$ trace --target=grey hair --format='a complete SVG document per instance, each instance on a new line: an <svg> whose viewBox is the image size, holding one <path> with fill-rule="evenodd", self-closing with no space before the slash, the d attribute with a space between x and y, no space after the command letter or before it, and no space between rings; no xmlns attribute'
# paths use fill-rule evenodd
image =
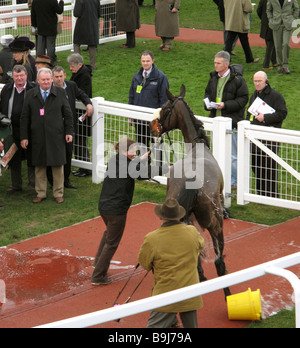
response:
<svg viewBox="0 0 300 348"><path fill-rule="evenodd" d="M83 64L83 58L80 54L76 53L72 54L67 58L68 65L69 63L69 66L72 62L73 63L78 66L80 64L84 65Z"/></svg>
<svg viewBox="0 0 300 348"><path fill-rule="evenodd" d="M226 51L222 51L218 52L215 56L215 58L223 58L224 62L226 62L230 63L230 54Z"/></svg>
<svg viewBox="0 0 300 348"><path fill-rule="evenodd" d="M44 72L45 73L49 73L52 77L52 73L51 69L47 68L42 68L38 70L37 75L37 79L39 77L40 73Z"/></svg>
<svg viewBox="0 0 300 348"><path fill-rule="evenodd" d="M24 71L26 75L28 75L27 68L26 70L25 66L21 65L15 65L13 68L12 72L19 73L23 71L23 73Z"/></svg>

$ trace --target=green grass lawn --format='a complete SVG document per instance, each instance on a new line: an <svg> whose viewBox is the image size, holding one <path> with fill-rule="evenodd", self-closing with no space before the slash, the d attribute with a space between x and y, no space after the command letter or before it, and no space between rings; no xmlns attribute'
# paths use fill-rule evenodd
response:
<svg viewBox="0 0 300 348"><path fill-rule="evenodd" d="M203 107L203 95L210 73L213 69L213 60L215 53L222 49L221 45L176 42L171 52L162 52L159 48L160 42L156 40L137 39L137 45L135 49L129 50L119 49L120 41L98 46L97 64L98 69L93 73L93 96L103 96L106 100L127 103L129 88L133 75L140 67L140 53L146 49L153 50L155 57L155 63L168 77L171 90L174 94L178 93L182 83L186 84L186 99L196 115L208 116ZM93 218L98 216L97 206L101 185L92 184L91 178L79 178L71 177L71 182L77 186L79 190L65 190L65 204L58 205L54 202L49 188L49 198L39 206L31 203L32 197L28 195L25 189L27 183L24 164L24 192L13 195L7 195L6 190L10 185L10 172L4 172L0 180L0 203L6 205L0 211L1 228L0 233L0 247ZM278 75L273 71L268 74L271 86L280 91L285 97L289 112L283 127L290 129L299 130L300 118L298 111L298 98L299 92L295 84L300 64L300 50L292 49L290 59L290 68L293 73L289 76ZM181 25L185 27L218 30L222 29L215 4L211 1L183 0L180 15ZM251 204L244 206L238 206L234 197L230 211L233 218L271 225L283 222L300 215L298 211ZM160 203L164 201L166 187L148 182L137 182L133 203L147 201ZM261 69L261 64L245 64L244 54L241 47L236 47L233 63L244 64L244 76L251 94L254 90L252 77L255 72ZM141 8L141 23L154 24L154 9L151 5ZM68 79L71 75L66 60L70 52L57 52L60 63L66 70ZM264 58L264 48L253 47L255 57ZM258 16L253 13L253 32L259 32ZM89 62L87 52L82 52L86 63ZM145 0L146 5L152 4L152 0ZM290 327L294 326L292 314ZM283 327L280 322L277 327Z"/></svg>

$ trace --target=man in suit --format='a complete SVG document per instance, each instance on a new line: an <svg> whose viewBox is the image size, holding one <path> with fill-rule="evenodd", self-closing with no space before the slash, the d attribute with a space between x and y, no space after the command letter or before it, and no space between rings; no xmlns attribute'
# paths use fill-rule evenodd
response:
<svg viewBox="0 0 300 348"><path fill-rule="evenodd" d="M154 108L156 109L162 107L167 100L166 91L169 87L168 79L164 73L158 69L154 62L154 54L150 51L144 51L141 55L141 68L137 71L133 77L129 91L129 104L144 107ZM136 129L136 139L140 146L141 146L147 151L151 149L151 145L153 142L150 132L149 122L145 121L135 120L133 122ZM156 148L155 155L156 161L161 162L163 153Z"/></svg>
<svg viewBox="0 0 300 348"><path fill-rule="evenodd" d="M297 0L268 0L267 7L267 15L269 22L269 26L273 31L273 36L278 66L278 73L290 74L290 71L288 67L288 63L290 47L289 44L292 32L292 24L294 20L298 17L299 13L299 6Z"/></svg>
<svg viewBox="0 0 300 348"><path fill-rule="evenodd" d="M91 117L93 115L94 109L91 101L89 97L79 88L75 82L71 81L65 81L66 75L63 68L59 66L57 66L52 70L53 74L53 82L56 87L64 88L66 92L67 96L73 115L74 127L74 131L77 127L78 117L76 111L76 100L80 100L86 107L86 113L87 117ZM71 170L71 165L73 149L73 142L66 144L66 152L67 162L64 168L64 178L65 176L64 187L69 188L76 189L76 187L70 183L69 177Z"/></svg>
<svg viewBox="0 0 300 348"><path fill-rule="evenodd" d="M53 194L56 202L60 204L64 202L63 196L64 190L64 166L66 162L66 152L65 148L66 144L72 142L73 136L73 117L71 109L66 97L65 91L52 85L53 80L51 70L47 68L43 68L38 71L37 81L38 86L28 91L25 99L21 117L21 144L22 148L27 149L30 140L32 147L31 156L32 163L35 167L35 176L36 180L35 185L37 196L32 203L40 203L46 199L47 191L47 178L46 174L47 166L52 167L53 181Z"/></svg>
<svg viewBox="0 0 300 348"><path fill-rule="evenodd" d="M26 68L22 65L15 65L12 71L12 78L3 88L1 92L0 110L2 114L7 116L11 121L11 127L14 143L18 146L18 150L10 162L11 182L11 186L7 191L7 193L13 193L17 191L22 191L22 162L27 156L27 151L25 152L20 146L20 119L23 105L26 94L34 85L27 79L28 75ZM35 172L34 168L28 160L28 189L30 193L35 191Z"/></svg>

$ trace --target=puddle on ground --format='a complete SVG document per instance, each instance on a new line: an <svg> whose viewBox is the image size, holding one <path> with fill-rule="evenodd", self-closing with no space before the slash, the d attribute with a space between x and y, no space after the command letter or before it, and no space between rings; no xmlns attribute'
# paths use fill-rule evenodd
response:
<svg viewBox="0 0 300 348"><path fill-rule="evenodd" d="M14 249L5 247L0 249L0 278L5 282L5 294L6 300L4 304L0 305L0 314L6 310L21 304L35 303L39 301L48 299L54 296L76 288L82 285L91 278L92 262L93 258L85 257L71 256L68 250L57 250L49 248L35 249L30 251L20 252ZM3 281L2 283L2 293L3 291Z"/></svg>

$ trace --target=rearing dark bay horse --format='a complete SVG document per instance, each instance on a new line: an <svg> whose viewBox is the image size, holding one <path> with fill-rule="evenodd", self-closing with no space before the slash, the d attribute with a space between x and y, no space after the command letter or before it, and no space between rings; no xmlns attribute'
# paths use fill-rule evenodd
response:
<svg viewBox="0 0 300 348"><path fill-rule="evenodd" d="M227 271L224 261L223 251L224 247L223 224L223 211L224 207L223 186L223 175L217 162L210 151L209 141L204 130L203 123L195 117L192 111L184 99L185 93L185 88L182 84L179 97L173 96L170 91L167 91L168 100L155 116L150 125L152 135L156 137L160 137L165 133L175 129L181 130L186 145L188 149L187 155L183 159L176 162L170 171L168 182L166 199L172 197L177 199L180 204L186 209L185 223L192 224L195 219L203 230L207 229L211 236L216 256L215 260L215 264L218 276L226 275ZM199 262L198 269L200 281L206 281L199 256ZM230 290L227 288L224 289L225 296L230 295Z"/></svg>

